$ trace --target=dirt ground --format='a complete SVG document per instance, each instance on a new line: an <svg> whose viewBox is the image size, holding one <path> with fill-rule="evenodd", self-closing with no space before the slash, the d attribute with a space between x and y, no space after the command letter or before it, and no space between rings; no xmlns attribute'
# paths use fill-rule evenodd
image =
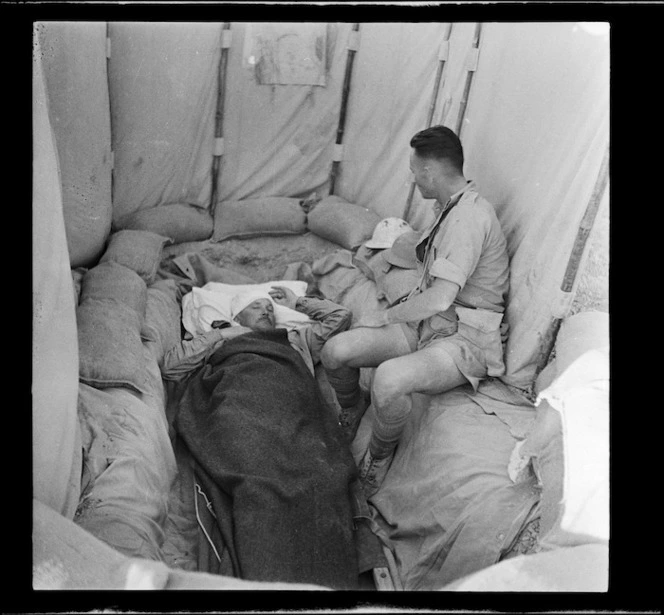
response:
<svg viewBox="0 0 664 615"><path fill-rule="evenodd" d="M287 266L293 263L304 262L310 265L319 258L340 249L339 245L328 241L312 233L301 235L289 235L256 237L249 240L239 239L230 239L217 243L209 241L181 244L164 248L164 257L178 256L188 252L199 252L214 264L245 275L260 283L282 279Z"/></svg>

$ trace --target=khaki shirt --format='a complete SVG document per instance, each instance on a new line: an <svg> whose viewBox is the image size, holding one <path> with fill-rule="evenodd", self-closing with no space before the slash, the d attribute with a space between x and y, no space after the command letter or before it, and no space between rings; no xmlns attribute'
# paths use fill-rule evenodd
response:
<svg viewBox="0 0 664 615"><path fill-rule="evenodd" d="M423 234L416 248L418 259L423 269L419 289L429 288L435 277L457 283L460 289L451 308L424 321L422 330L430 329L429 333L449 335L456 331L456 307L462 307L483 310L500 314L504 312L509 286L509 260L506 241L502 229L492 205L477 193L475 182L468 182L464 188L452 196L444 206L440 207L434 223ZM499 322L492 314L488 314L489 320ZM452 207L441 223L443 214ZM475 315L481 318L481 311Z"/></svg>

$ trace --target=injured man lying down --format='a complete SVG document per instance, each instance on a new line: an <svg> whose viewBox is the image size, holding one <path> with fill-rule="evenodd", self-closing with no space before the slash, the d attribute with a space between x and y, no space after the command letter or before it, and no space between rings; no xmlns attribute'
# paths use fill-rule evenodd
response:
<svg viewBox="0 0 664 615"><path fill-rule="evenodd" d="M229 563L223 573L243 579L316 584L336 589L354 589L358 582L358 562L353 528L352 489L357 471L339 420L314 376L323 344L333 335L350 327L351 315L347 309L329 301L313 297L299 297L286 286L274 286L268 291L252 289L235 296L231 304L231 323L214 322L212 330L178 344L166 353L162 369L164 379L176 382L175 430L193 457L196 474L211 502ZM276 327L275 303L308 315L309 323L290 329Z"/></svg>

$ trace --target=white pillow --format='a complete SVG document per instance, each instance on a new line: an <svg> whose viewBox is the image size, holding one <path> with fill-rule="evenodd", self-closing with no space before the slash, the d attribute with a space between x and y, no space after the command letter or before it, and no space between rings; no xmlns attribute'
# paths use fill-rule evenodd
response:
<svg viewBox="0 0 664 615"><path fill-rule="evenodd" d="M184 327L191 335L196 336L211 330L211 324L216 320L222 320L230 322L234 327L238 324L231 320L231 303L235 295L254 289L267 291L274 286L283 286L292 290L298 297L306 295L307 283L303 281L291 280L280 280L257 284L228 284L216 282L210 282L199 288L195 287L182 298L182 322ZM290 330L298 326L312 322L307 315L275 303L275 312L276 326Z"/></svg>

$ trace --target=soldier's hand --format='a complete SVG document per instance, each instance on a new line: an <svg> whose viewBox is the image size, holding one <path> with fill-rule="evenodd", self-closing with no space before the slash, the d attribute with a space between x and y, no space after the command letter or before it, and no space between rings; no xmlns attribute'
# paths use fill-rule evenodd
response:
<svg viewBox="0 0 664 615"><path fill-rule="evenodd" d="M298 298L292 290L283 286L272 286L268 292L274 301L278 304L294 310Z"/></svg>

